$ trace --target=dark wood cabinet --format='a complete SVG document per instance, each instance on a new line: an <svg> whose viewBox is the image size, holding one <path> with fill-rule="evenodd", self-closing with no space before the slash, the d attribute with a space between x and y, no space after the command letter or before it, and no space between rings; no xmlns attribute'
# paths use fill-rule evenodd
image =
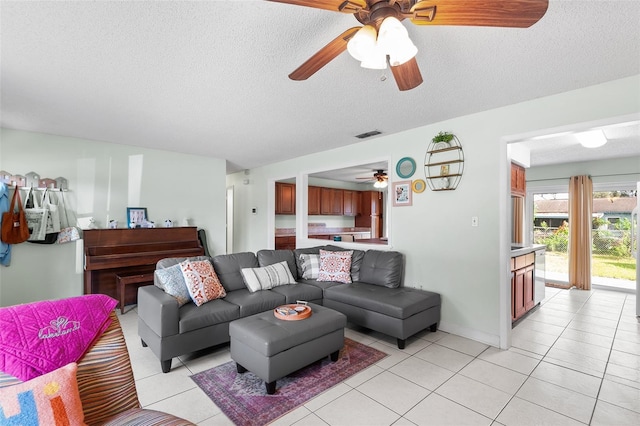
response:
<svg viewBox="0 0 640 426"><path fill-rule="evenodd" d="M294 250L296 247L296 237L294 236L277 236L275 239L275 249L278 250Z"/></svg>
<svg viewBox="0 0 640 426"><path fill-rule="evenodd" d="M518 256L511 259L511 286L512 298L511 309L513 321L517 320L534 307L534 271L535 253L529 253L529 254Z"/></svg>
<svg viewBox="0 0 640 426"><path fill-rule="evenodd" d="M358 214L355 218L355 226L371 228L371 238L382 238L383 216L382 212L384 210L382 205L383 201L382 193L377 191L362 191L358 193L359 203Z"/></svg>
<svg viewBox="0 0 640 426"><path fill-rule="evenodd" d="M346 216L357 216L358 212L358 195L357 191L343 190L343 214Z"/></svg>
<svg viewBox="0 0 640 426"><path fill-rule="evenodd" d="M308 189L308 215L321 215L321 187L309 186Z"/></svg>
<svg viewBox="0 0 640 426"><path fill-rule="evenodd" d="M525 168L515 163L511 163L511 191L512 195L522 196L526 196L526 175Z"/></svg>
<svg viewBox="0 0 640 426"><path fill-rule="evenodd" d="M334 188L327 188L321 187L321 201L320 206L322 215L343 215L343 190Z"/></svg>
<svg viewBox="0 0 640 426"><path fill-rule="evenodd" d="M296 188L295 184L276 182L275 186L276 200L275 213L278 214L287 215L287 214L291 215L295 214L295 196Z"/></svg>
<svg viewBox="0 0 640 426"><path fill-rule="evenodd" d="M513 305L514 319L518 319L526 312L525 308L524 299L524 292L525 270L521 269L514 272L514 285L512 298L513 300Z"/></svg>
<svg viewBox="0 0 640 426"><path fill-rule="evenodd" d="M524 299L524 304L525 312L531 310L534 306L534 265L530 265L525 268L524 275L524 291L523 295Z"/></svg>

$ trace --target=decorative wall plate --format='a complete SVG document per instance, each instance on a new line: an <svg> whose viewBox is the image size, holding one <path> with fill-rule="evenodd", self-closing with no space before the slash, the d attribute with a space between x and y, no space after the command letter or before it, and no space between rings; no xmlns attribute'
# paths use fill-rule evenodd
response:
<svg viewBox="0 0 640 426"><path fill-rule="evenodd" d="M416 169L416 163L412 158L408 157L404 157L398 161L396 168L396 172L399 177L404 179L408 179L415 173Z"/></svg>
<svg viewBox="0 0 640 426"><path fill-rule="evenodd" d="M418 179L413 181L412 186L413 192L418 193L422 193L426 188L426 182L422 179Z"/></svg>

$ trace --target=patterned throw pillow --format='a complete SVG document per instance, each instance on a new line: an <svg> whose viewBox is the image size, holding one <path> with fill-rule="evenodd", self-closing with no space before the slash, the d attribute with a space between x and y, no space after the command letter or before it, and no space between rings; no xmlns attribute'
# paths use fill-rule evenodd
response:
<svg viewBox="0 0 640 426"><path fill-rule="evenodd" d="M291 284L297 284L290 270L286 261L282 261L282 262L258 268L242 268L241 272L246 285L250 292L269 289L277 286Z"/></svg>
<svg viewBox="0 0 640 426"><path fill-rule="evenodd" d="M11 424L32 425L67 425L72 426L85 425L83 411L76 379L77 363L70 363L63 367L25 382L0 389L0 414L5 414L0 420L5 419Z"/></svg>
<svg viewBox="0 0 640 426"><path fill-rule="evenodd" d="M179 306L182 306L192 300L187 287L180 264L176 264L166 268L157 269L155 272L157 279L155 284L177 300Z"/></svg>
<svg viewBox="0 0 640 426"><path fill-rule="evenodd" d="M224 297L227 295L217 276L210 262L206 260L200 261L191 261L187 260L179 263L190 296L194 303L199 306L209 301Z"/></svg>
<svg viewBox="0 0 640 426"><path fill-rule="evenodd" d="M353 251L344 251L340 252L320 250L320 269L317 280L331 282L350 283L352 282L350 273L351 265L351 260Z"/></svg>
<svg viewBox="0 0 640 426"><path fill-rule="evenodd" d="M301 254L300 257L302 269L302 279L317 279L319 274L320 268L320 254Z"/></svg>

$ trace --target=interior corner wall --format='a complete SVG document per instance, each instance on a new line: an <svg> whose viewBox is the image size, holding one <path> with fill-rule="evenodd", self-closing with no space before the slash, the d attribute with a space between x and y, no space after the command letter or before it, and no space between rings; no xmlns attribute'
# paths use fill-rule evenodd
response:
<svg viewBox="0 0 640 426"><path fill-rule="evenodd" d="M226 160L53 135L0 128L0 170L23 175L32 171L49 178L66 177L70 188L64 194L66 203L81 217L94 217L98 228L105 228L110 220L117 220L120 228L126 227L126 207L147 207L149 219L161 227L168 218L178 225L187 217L191 224L205 230L210 251L214 253L225 253L225 198ZM83 295L83 243L79 241L67 244L41 245L27 242L12 246L11 266L0 268L0 307L40 300Z"/></svg>
<svg viewBox="0 0 640 426"><path fill-rule="evenodd" d="M295 175L300 183L307 173L339 168L341 159L361 159L364 164L373 158L388 157L392 160L389 166L390 183L401 180L395 173L395 164L402 158L408 156L423 164L426 150L432 137L441 131L450 131L458 136L464 152L464 173L457 190L414 194L412 207L392 207L389 220L391 239L388 248L402 252L406 259L404 285L439 292L442 297L441 329L496 346L505 347L505 337L501 329L507 320L507 306L501 306L501 298L507 304L509 237L506 205L509 197L507 141L510 136L631 114L640 113L640 75L457 118L395 134L383 136L367 141L250 170L250 184L242 185L242 174L228 175L228 184L235 185L236 204L234 251L256 251L274 245L269 239L269 206L274 207L269 195L270 186L274 180ZM425 179L424 169L419 167L412 179ZM479 227L471 227L472 216L478 217ZM304 244L317 245L317 240L297 241ZM256 216L250 213L251 206L258 208Z"/></svg>

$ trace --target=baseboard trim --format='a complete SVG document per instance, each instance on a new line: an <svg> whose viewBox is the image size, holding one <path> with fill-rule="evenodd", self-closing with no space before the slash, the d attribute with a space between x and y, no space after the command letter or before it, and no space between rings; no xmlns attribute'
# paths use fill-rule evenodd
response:
<svg viewBox="0 0 640 426"><path fill-rule="evenodd" d="M482 332L478 330L469 328L454 324L443 322L439 323L439 328L441 331L453 334L470 339L499 348L500 346L500 339L498 335L491 334Z"/></svg>

